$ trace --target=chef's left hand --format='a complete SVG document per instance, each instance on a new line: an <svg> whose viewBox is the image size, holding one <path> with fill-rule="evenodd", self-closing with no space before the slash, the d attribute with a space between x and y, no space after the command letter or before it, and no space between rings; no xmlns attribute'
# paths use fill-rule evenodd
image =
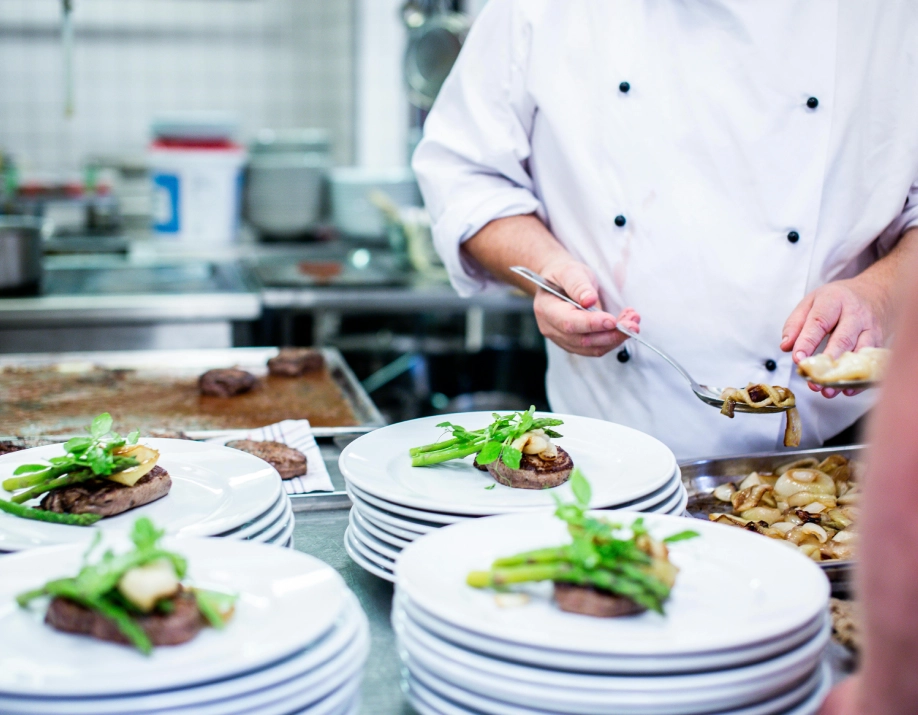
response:
<svg viewBox="0 0 918 715"><path fill-rule="evenodd" d="M864 276L854 278L829 283L813 291L800 302L785 323L780 348L786 352L793 351L794 362L798 364L805 358L811 356L826 336L830 335L824 352L835 359L847 351L856 351L865 347L881 347L886 336L887 308L888 295L885 287L876 285ZM834 397L840 392L832 388L824 388L809 382L810 389L820 391L828 398ZM857 390L845 390L846 395L856 394Z"/></svg>

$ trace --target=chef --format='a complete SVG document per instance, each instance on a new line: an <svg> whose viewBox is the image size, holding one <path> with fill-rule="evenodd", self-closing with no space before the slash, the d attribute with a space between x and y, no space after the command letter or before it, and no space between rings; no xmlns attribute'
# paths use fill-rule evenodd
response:
<svg viewBox="0 0 918 715"><path fill-rule="evenodd" d="M466 297L511 282L532 293L533 287L507 269L522 264L560 284L585 307L598 304L603 310L587 314L542 291L534 297L535 316L548 344L547 391L552 410L612 420L654 434L682 458L775 450L783 440L781 415L738 414L732 422L696 398L680 375L650 351L614 330L618 320L673 355L703 385L743 387L749 382L788 386L796 393L803 424L803 447L817 446L854 423L870 406L871 393L842 396L808 387L796 374L795 363L824 348L830 354L888 343L893 286L907 256L918 251L918 3L901 0L771 0L678 2L674 0L489 0L475 25L431 112L413 162L434 226L434 240L457 290Z"/></svg>

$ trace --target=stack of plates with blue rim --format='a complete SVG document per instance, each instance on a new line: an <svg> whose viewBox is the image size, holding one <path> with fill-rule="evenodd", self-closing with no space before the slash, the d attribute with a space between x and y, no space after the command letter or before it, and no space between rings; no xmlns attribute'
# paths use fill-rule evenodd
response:
<svg viewBox="0 0 918 715"><path fill-rule="evenodd" d="M295 551L229 539L165 539L163 546L188 558L190 581L239 595L234 615L223 630L203 629L190 643L158 648L148 657L129 647L56 631L43 623L38 601L34 612L17 608L15 595L41 585L52 578L76 574L86 547L81 544L30 550L0 559L0 712L6 715L120 715L162 713L173 715L350 715L358 711L361 679L369 650L369 624L355 597L334 569L314 558Z"/></svg>
<svg viewBox="0 0 918 715"><path fill-rule="evenodd" d="M413 541L444 526L490 515L550 510L556 505L555 498L572 501L570 484L544 490L513 489L495 481L489 474L472 466L473 456L428 467L412 467L408 449L435 442L447 436L437 424L447 421L472 430L485 427L494 419L491 412L473 412L417 419L388 426L363 435L345 448L338 461L353 505L344 544L352 559L367 571L394 582L394 568L401 551ZM536 417L553 416L563 420L564 425L554 428L564 436L554 441L567 452L592 485L592 508L621 509L651 513L683 515L688 498L673 452L658 440L646 434L621 425L585 417L536 413Z"/></svg>
<svg viewBox="0 0 918 715"><path fill-rule="evenodd" d="M104 532L128 532L139 516L146 516L168 533L184 536L216 536L286 546L293 546L294 514L279 475L271 465L252 455L220 445L183 440L150 438L140 441L160 452L158 463L171 475L172 487L165 497L113 517L104 518L92 527L71 526L19 518L0 511L0 551L15 551L91 539L99 529ZM19 465L43 462L51 457L64 454L63 445L56 444L19 451L0 456L0 482L10 477ZM9 499L11 495L0 488L0 499ZM36 506L40 500L36 500L28 506Z"/></svg>
<svg viewBox="0 0 918 715"><path fill-rule="evenodd" d="M403 668L403 690L420 715L466 715L473 712L500 715L701 715L815 715L831 684L831 672L823 656L831 631L828 582L816 564L783 544L708 522L692 523L701 536L669 545L671 559L680 570L663 615L651 612L619 618L599 618L564 612L554 604L550 582L514 586L523 596L509 596L467 586L468 572L488 569L496 558L570 542L565 525L547 513L498 516L450 526L408 546L399 558L392 618ZM619 512L607 516L625 525L642 515L652 535L659 539L686 529L686 521L677 517Z"/></svg>

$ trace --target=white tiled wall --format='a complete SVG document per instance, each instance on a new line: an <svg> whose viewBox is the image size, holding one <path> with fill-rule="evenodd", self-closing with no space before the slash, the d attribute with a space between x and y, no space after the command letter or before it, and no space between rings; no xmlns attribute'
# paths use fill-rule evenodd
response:
<svg viewBox="0 0 918 715"><path fill-rule="evenodd" d="M13 153L26 171L38 173L76 169L87 155L140 154L147 143L150 118L159 112L177 110L229 110L240 118L243 140L262 127L321 126L331 130L336 161L350 163L354 154L354 0L73 0L75 35L75 115L64 117L63 59L60 40L60 0L0 0L0 147Z"/></svg>

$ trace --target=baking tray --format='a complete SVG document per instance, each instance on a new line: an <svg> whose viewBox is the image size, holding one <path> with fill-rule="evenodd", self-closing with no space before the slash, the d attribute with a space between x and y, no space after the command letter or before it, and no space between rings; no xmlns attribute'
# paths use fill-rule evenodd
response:
<svg viewBox="0 0 918 715"><path fill-rule="evenodd" d="M278 353L277 348L233 348L210 350L161 350L63 353L12 354L0 356L0 437L66 437L81 433L96 411L104 410L105 395L112 394L122 400L116 422L126 429L137 424L143 429L180 431L194 439L216 437L298 416L310 419L316 437L366 432L384 425L385 421L336 348L321 348L325 361L325 370L298 378L267 378L266 361ZM235 398L199 398L196 394L196 377L207 369L237 366L261 377L262 387ZM22 395L23 374L48 375L49 385L61 375L80 375L79 384L63 378L67 394L61 395L48 391L47 386L37 388L32 402ZM135 413L115 384L124 377L141 382L149 397L139 401ZM80 400L87 402L86 414L80 413ZM267 401L274 393L283 404ZM14 397L14 383L20 394ZM159 380L165 387L157 391ZM160 392L168 397L158 400Z"/></svg>
<svg viewBox="0 0 918 715"><path fill-rule="evenodd" d="M865 445L853 445L845 447L829 447L805 450L792 450L732 457L704 459L680 463L683 482L689 494L687 511L692 517L706 519L711 510L712 493L717 486L744 477L753 471L772 471L780 466L802 458L813 457L821 460L830 455L837 454L849 459L863 460ZM818 562L831 582L833 595L840 596L848 595L855 562L848 560ZM725 510L722 504L718 510Z"/></svg>

